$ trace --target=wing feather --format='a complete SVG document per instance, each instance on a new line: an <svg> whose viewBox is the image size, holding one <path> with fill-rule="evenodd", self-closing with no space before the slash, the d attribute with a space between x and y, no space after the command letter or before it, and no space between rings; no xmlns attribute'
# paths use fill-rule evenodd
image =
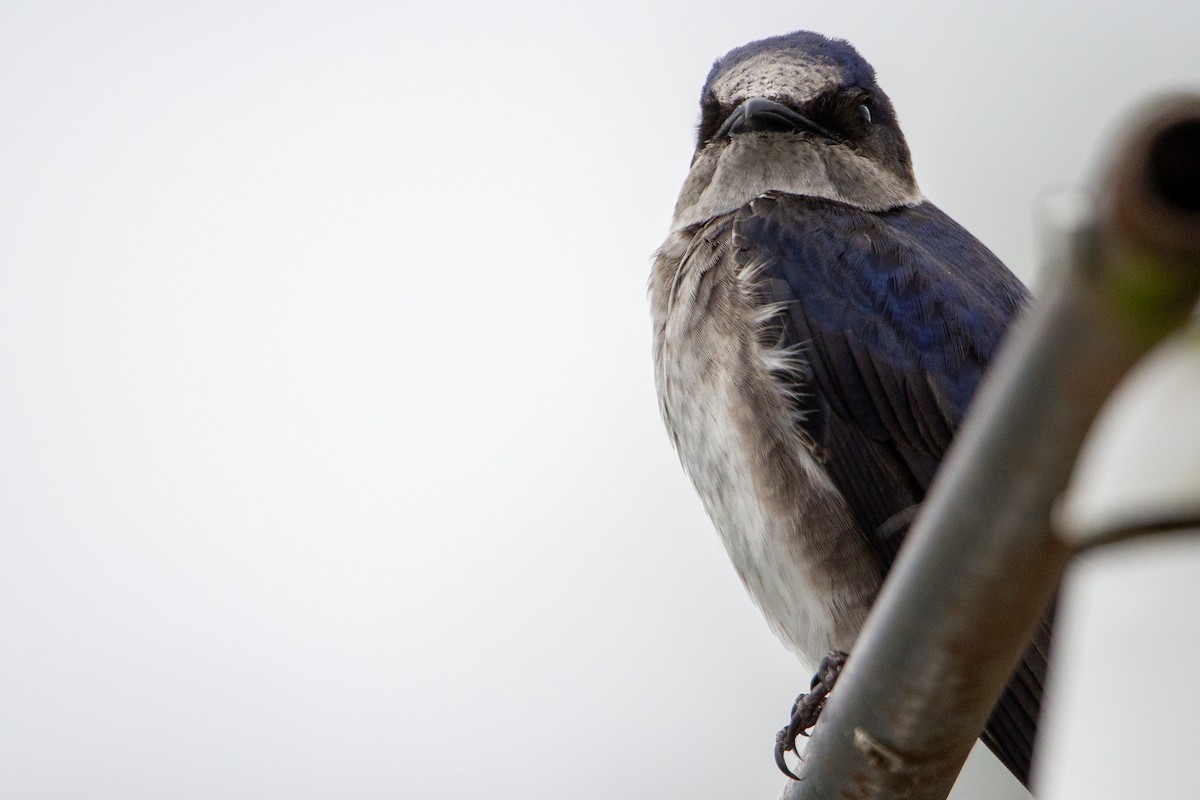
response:
<svg viewBox="0 0 1200 800"><path fill-rule="evenodd" d="M885 567L890 567L914 507L922 501L935 472L1006 329L1028 298L1026 290L992 253L931 203L880 213L865 212L834 201L771 193L748 204L733 223L737 263L755 266L753 289L762 307L776 309L767 322L782 347L798 349L809 368L790 377L805 383L786 387L798 408L797 418ZM1047 618L995 710L983 738L1018 777L1027 780L1050 640Z"/></svg>

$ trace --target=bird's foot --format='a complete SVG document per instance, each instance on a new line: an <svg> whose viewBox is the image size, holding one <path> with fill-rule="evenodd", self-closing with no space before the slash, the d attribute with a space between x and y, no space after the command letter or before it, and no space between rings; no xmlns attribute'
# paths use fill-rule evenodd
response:
<svg viewBox="0 0 1200 800"><path fill-rule="evenodd" d="M794 780L800 780L786 765L785 753L795 750L795 741L798 736L808 736L808 730L814 727L824 706L827 696L832 690L848 658L848 653L840 651L832 651L822 659L811 682L809 691L798 696L792 707L789 724L776 734L775 753L776 764L783 773Z"/></svg>

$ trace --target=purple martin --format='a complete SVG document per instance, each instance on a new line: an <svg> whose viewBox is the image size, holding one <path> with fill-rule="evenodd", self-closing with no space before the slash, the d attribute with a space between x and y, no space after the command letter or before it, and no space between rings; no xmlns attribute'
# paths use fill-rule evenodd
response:
<svg viewBox="0 0 1200 800"><path fill-rule="evenodd" d="M1029 297L1023 285L983 244L926 199L916 183L909 150L889 98L877 85L873 68L846 42L803 31L746 44L716 61L703 87L696 149L675 209L670 233L656 255L650 282L656 383L662 416L677 451L743 582L774 632L810 669L827 653L848 653L998 343ZM983 739L1017 777L1027 782L1045 673L1049 625L1044 623L988 722ZM777 743L776 758L786 773L783 754L814 720L844 656L823 661L810 694L801 697Z"/></svg>

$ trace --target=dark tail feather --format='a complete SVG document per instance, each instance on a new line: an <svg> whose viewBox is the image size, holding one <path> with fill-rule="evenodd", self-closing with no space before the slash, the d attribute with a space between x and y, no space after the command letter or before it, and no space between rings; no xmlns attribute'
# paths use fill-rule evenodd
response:
<svg viewBox="0 0 1200 800"><path fill-rule="evenodd" d="M991 715L981 738L996 756L1024 785L1028 786L1050 650L1053 607L1042 617L1033 639Z"/></svg>

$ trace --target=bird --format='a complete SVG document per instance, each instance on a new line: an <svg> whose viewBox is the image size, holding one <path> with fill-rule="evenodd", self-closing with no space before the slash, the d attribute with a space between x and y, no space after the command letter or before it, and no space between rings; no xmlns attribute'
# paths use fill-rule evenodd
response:
<svg viewBox="0 0 1200 800"><path fill-rule="evenodd" d="M1018 278L981 242L927 199L917 185L909 149L890 100L877 83L874 69L848 41L799 30L739 46L715 61L702 88L695 150L665 240L654 256L649 283L655 380L660 411L672 443L744 586L777 637L809 668L821 661L810 691L801 695L775 745L776 762L793 779L783 755L811 725L847 656L992 357L1031 295ZM1049 652L1050 621L1045 619L993 712L981 738L1018 779L1027 784Z"/></svg>

